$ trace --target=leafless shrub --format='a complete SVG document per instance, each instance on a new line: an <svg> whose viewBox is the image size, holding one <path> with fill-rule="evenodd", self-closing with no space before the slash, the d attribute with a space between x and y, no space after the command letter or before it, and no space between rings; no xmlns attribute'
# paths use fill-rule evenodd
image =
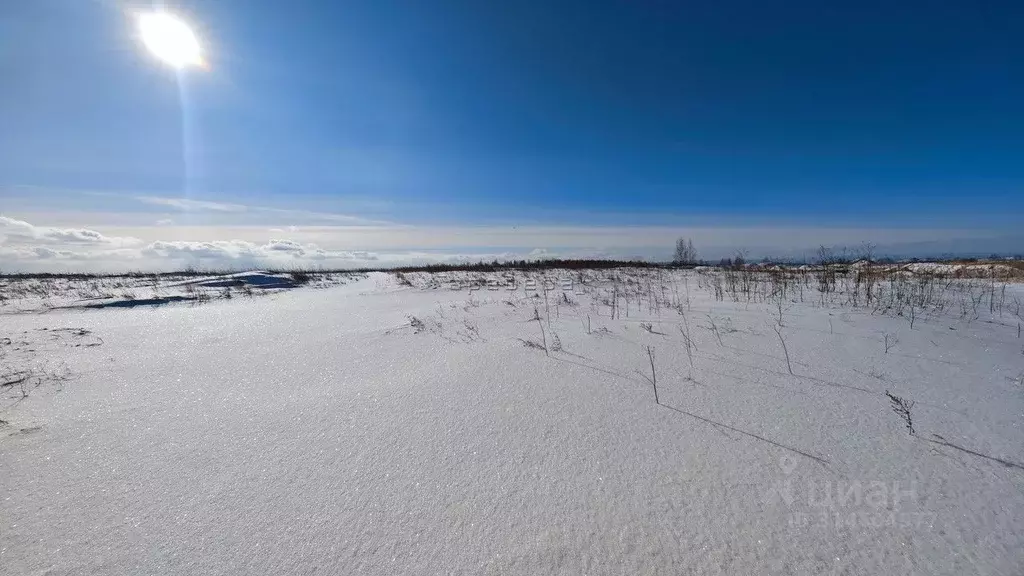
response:
<svg viewBox="0 0 1024 576"><path fill-rule="evenodd" d="M406 275L401 272L395 272L394 275L399 285L411 287L413 286L412 282L406 277Z"/></svg>
<svg viewBox="0 0 1024 576"><path fill-rule="evenodd" d="M552 331L551 333L552 335L551 350L557 352L562 350L562 344L559 337L556 332Z"/></svg>
<svg viewBox="0 0 1024 576"><path fill-rule="evenodd" d="M30 391L39 387L48 382L60 384L66 380L69 375L67 368L62 364L56 367L48 365L44 365L28 367L16 367L8 365L4 360L4 356L0 354L0 389L7 388L17 389L22 399L28 397Z"/></svg>
<svg viewBox="0 0 1024 576"><path fill-rule="evenodd" d="M549 328L550 328L550 312L547 283L546 279L541 282L545 306L546 313L545 317Z"/></svg>
<svg viewBox="0 0 1024 576"><path fill-rule="evenodd" d="M544 346L531 340L528 340L519 338L518 340L525 346L529 348L544 350Z"/></svg>
<svg viewBox="0 0 1024 576"><path fill-rule="evenodd" d="M651 368L651 377L648 379L652 384L656 404L661 404L658 395L656 373L654 355L654 351L651 346L646 346L646 350L649 360ZM646 375L644 375L645 379Z"/></svg>
<svg viewBox="0 0 1024 576"><path fill-rule="evenodd" d="M23 399L28 396L28 390L33 387L38 380L38 376L33 370L23 369L17 369L7 366L0 366L0 388L19 388Z"/></svg>
<svg viewBox="0 0 1024 576"><path fill-rule="evenodd" d="M540 330L542 337L542 341L544 346L545 354L549 356L549 350L548 348L546 335L539 314L539 309L535 306L535 314L532 320L536 321Z"/></svg>
<svg viewBox="0 0 1024 576"><path fill-rule="evenodd" d="M109 295L105 294L101 291L97 282L93 281L88 283L84 286L80 287L75 291L78 297L82 299L88 299L101 298Z"/></svg>
<svg viewBox="0 0 1024 576"><path fill-rule="evenodd" d="M304 285L309 283L312 279L312 274L306 271L296 270L289 273L289 275L293 282L297 285Z"/></svg>
<svg viewBox="0 0 1024 576"><path fill-rule="evenodd" d="M771 327L775 333L776 333L784 351L786 361L788 370L791 375L794 374L786 342L783 336L781 326L772 325Z"/></svg>
<svg viewBox="0 0 1024 576"><path fill-rule="evenodd" d="M477 340L484 340L479 333L479 330L477 325L468 319L463 319L463 327L465 330L465 335L470 341Z"/></svg>
<svg viewBox="0 0 1024 576"><path fill-rule="evenodd" d="M612 278L613 288L612 296L610 304L611 308L611 318L615 320L618 309L618 296L619 292L618 281L618 276Z"/></svg>
<svg viewBox="0 0 1024 576"><path fill-rule="evenodd" d="M44 298L49 298L55 287L55 280L47 278L45 279L40 279L36 284L34 291L40 296Z"/></svg>
<svg viewBox="0 0 1024 576"><path fill-rule="evenodd" d="M650 322L641 322L640 325L641 329L649 333L653 333L653 324Z"/></svg>
<svg viewBox="0 0 1024 576"><path fill-rule="evenodd" d="M409 326L413 329L413 333L416 334L422 333L426 328L425 323L420 319L414 316L408 316Z"/></svg>
<svg viewBox="0 0 1024 576"><path fill-rule="evenodd" d="M686 304L687 310L691 310L691 300L689 286L689 276L684 276L684 284L686 296Z"/></svg>
<svg viewBox="0 0 1024 576"><path fill-rule="evenodd" d="M689 370L688 379L693 381L693 371L694 367L693 352L696 351L696 345L691 336L687 318L684 313L683 318L683 325L679 327L680 331L684 338L684 344L689 364Z"/></svg>
<svg viewBox="0 0 1024 576"><path fill-rule="evenodd" d="M884 349L886 354L888 354L891 348L895 347L895 346L899 341L897 335L891 335L885 332L884 337Z"/></svg>
<svg viewBox="0 0 1024 576"><path fill-rule="evenodd" d="M911 412L914 405L913 400L908 400L892 394L887 390L885 393L889 399L892 410L903 419L910 435L914 435L914 431Z"/></svg>
<svg viewBox="0 0 1024 576"><path fill-rule="evenodd" d="M709 313L708 318L710 323L710 327L718 342L720 346L724 346L721 336L721 333L713 317Z"/></svg>

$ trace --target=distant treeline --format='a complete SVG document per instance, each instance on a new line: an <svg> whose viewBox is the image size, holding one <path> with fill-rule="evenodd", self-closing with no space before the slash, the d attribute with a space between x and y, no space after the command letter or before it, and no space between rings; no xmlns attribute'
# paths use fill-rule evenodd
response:
<svg viewBox="0 0 1024 576"><path fill-rule="evenodd" d="M291 274L301 272L312 274L336 273L399 272L437 272L460 271L487 272L507 270L580 269L605 269L623 267L662 268L693 268L693 264L658 263L639 260L554 259L544 260L523 260L480 262L472 263L443 263L395 267L371 267L336 269L322 268L283 268L251 267L231 269L204 269L192 267L177 271L153 272L132 271L120 273L53 273L49 272L33 273L0 273L0 277L15 278L42 278L79 280L108 277L172 277L216 276L258 270L273 273Z"/></svg>
<svg viewBox="0 0 1024 576"><path fill-rule="evenodd" d="M505 270L581 269L606 269L624 267L663 268L694 268L694 264L681 264L661 263L638 260L552 259L544 260L527 260L499 261L471 263L456 263L434 264L393 268L388 270L403 272L432 272L465 271L491 272Z"/></svg>
<svg viewBox="0 0 1024 576"><path fill-rule="evenodd" d="M3 278L28 278L82 280L110 277L150 278L216 276L256 270L285 274L337 274L379 272L449 272L453 271L490 272L509 270L539 270L560 269L571 270L594 269L607 269L625 267L677 269L689 269L698 266L715 266L723 268L744 268L766 266L796 266L807 264L807 260L763 259L757 262L746 261L741 257L722 259L718 261L701 261L697 263L672 263L637 260L574 259L519 260L482 262L444 263L394 267L369 267L340 269L332 268L287 268L243 267L231 269L204 269L192 267L176 271L154 272L133 271L118 273L30 273L24 272L0 273ZM966 263L997 260L993 257L989 259L967 258L910 259L875 258L870 261L874 264L886 264L916 262ZM836 258L826 263L833 264L850 264L852 260ZM1015 265L1020 262L999 258L1000 262Z"/></svg>

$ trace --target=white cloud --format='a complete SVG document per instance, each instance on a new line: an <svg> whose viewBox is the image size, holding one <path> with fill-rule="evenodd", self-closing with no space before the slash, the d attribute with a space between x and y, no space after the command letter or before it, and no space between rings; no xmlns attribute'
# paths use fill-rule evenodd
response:
<svg viewBox="0 0 1024 576"><path fill-rule="evenodd" d="M39 227L23 221L4 217L0 222L4 235L0 237L0 269L33 272L51 271L112 272L131 270L172 270L190 267L204 269L281 268L349 268L522 259L556 256L546 250L529 252L487 252L392 251L384 253L367 250L346 250L325 248L315 243L280 237L261 242L238 239L196 241L190 240L159 240L123 247L119 238L106 237L96 231Z"/></svg>
<svg viewBox="0 0 1024 576"><path fill-rule="evenodd" d="M154 270L180 269L189 266L205 268L296 267L352 267L369 266L380 258L375 252L363 251L329 250L312 243L305 243L290 239L271 239L264 243L238 239L200 241L158 240L145 243L135 238L107 236L94 230L37 226L28 222L0 215L0 265L6 270L43 271L115 271L131 269Z"/></svg>
<svg viewBox="0 0 1024 576"><path fill-rule="evenodd" d="M266 250L285 252L293 252L300 253L304 250L301 244L288 240L271 240L266 246Z"/></svg>
<svg viewBox="0 0 1024 576"><path fill-rule="evenodd" d="M36 256L43 259L58 259L63 258L65 259L74 257L74 253L66 250L57 250L46 247L37 247L32 250Z"/></svg>
<svg viewBox="0 0 1024 576"><path fill-rule="evenodd" d="M27 222L0 215L0 244L64 244L87 245L122 245L126 243L137 243L136 239L128 237L108 237L94 230L74 228L60 228L35 226Z"/></svg>
<svg viewBox="0 0 1024 576"><path fill-rule="evenodd" d="M164 219L157 220L155 224L158 226L170 226L175 224L173 223L175 223L173 219L166 218Z"/></svg>
<svg viewBox="0 0 1024 576"><path fill-rule="evenodd" d="M321 265L325 262L347 263L376 261L379 256L370 252L360 251L326 250L314 244L301 244L292 240L273 239L265 244L261 244L240 240L197 242L183 241L156 241L142 248L140 252L143 256L165 263L173 262L214 267L231 266L282 266Z"/></svg>
<svg viewBox="0 0 1024 576"><path fill-rule="evenodd" d="M35 272L52 271L113 272L131 270L174 270L189 267L204 269L288 268L352 268L379 265L379 256L373 252L325 250L315 245L302 245L288 241L272 241L266 244L257 244L244 241L218 241L206 242L158 241L144 246L128 249L103 249L75 250L42 246L9 246L0 244L0 266L4 270Z"/></svg>

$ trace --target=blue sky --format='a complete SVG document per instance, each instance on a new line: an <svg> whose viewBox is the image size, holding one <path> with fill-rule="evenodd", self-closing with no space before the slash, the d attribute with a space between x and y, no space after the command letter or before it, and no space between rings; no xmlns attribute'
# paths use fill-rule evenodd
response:
<svg viewBox="0 0 1024 576"><path fill-rule="evenodd" d="M0 4L0 213L35 226L85 226L99 230L187 223L193 230L175 232L177 241L225 240L218 226L374 225L466 227L536 226L719 227L878 227L878 237L908 229L928 229L937 241L958 234L1013 234L1024 209L1024 6L1017 2L813 2L521 1L513 2L366 0L333 2L237 0L163 2L195 28L210 68L175 72L147 54L136 36L135 15L155 4L106 0L37 0ZM551 249L523 238L511 248ZM179 199L188 203L140 201L139 197ZM159 236L152 231L136 235L147 242ZM232 211L214 205L251 207Z"/></svg>

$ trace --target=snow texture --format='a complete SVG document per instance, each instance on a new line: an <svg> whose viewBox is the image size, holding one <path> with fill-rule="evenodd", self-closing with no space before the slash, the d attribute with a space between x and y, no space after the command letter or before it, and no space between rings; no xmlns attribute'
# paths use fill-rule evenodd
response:
<svg viewBox="0 0 1024 576"><path fill-rule="evenodd" d="M205 304L96 309L58 308L39 314L10 301L0 316L0 364L10 373L29 373L31 384L0 387L0 574L1021 574L1024 567L1024 340L1018 339L1020 285L992 286L979 304L939 282L950 303L909 311L826 299L811 287L772 298L715 295L721 272L667 272L624 269L606 273L365 275L326 289L276 290L262 298L214 299ZM885 391L913 401L914 436L891 408ZM247 277L201 279L219 290ZM660 404L655 403L648 346L652 352Z"/></svg>

